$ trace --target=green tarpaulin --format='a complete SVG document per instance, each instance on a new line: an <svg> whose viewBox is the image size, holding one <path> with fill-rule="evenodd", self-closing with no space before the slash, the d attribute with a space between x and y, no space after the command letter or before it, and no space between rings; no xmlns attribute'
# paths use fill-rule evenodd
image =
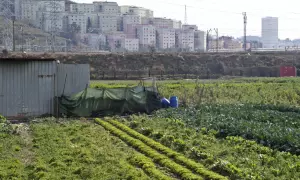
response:
<svg viewBox="0 0 300 180"><path fill-rule="evenodd" d="M142 113L150 113L155 110L159 109L161 107L160 98L158 94L155 89L141 86L129 88L102 89L98 89L88 88L81 92L70 96L62 96L58 98L59 102L59 113L66 116L91 117L110 115L119 115L135 113L141 112Z"/></svg>

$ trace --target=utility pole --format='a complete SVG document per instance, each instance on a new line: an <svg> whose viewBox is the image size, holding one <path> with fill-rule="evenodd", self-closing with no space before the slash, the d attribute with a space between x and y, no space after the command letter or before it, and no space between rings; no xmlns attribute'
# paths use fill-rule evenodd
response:
<svg viewBox="0 0 300 180"><path fill-rule="evenodd" d="M214 32L215 30L217 41L216 39L217 46L216 44L217 48L216 50L218 53L219 47L219 35L218 28L214 28Z"/></svg>
<svg viewBox="0 0 300 180"><path fill-rule="evenodd" d="M12 21L13 27L12 25L13 35L13 50L15 53L15 26L14 28L15 24L16 17L14 16L12 16Z"/></svg>
<svg viewBox="0 0 300 180"><path fill-rule="evenodd" d="M23 48L24 44L24 39L23 26L21 27L22 37L22 41L21 39L22 47L22 52L24 52L24 46Z"/></svg>
<svg viewBox="0 0 300 180"><path fill-rule="evenodd" d="M241 13L243 14L244 24L244 50L247 51L247 44L246 46L247 42L247 38L246 40L247 32L247 16L246 12Z"/></svg>

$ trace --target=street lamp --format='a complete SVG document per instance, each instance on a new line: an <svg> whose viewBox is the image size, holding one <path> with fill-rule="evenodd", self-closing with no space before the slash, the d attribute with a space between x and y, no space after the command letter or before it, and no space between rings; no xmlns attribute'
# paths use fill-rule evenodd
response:
<svg viewBox="0 0 300 180"><path fill-rule="evenodd" d="M13 51L15 51L15 28L14 28L16 17L14 16L10 17L12 18L13 26Z"/></svg>

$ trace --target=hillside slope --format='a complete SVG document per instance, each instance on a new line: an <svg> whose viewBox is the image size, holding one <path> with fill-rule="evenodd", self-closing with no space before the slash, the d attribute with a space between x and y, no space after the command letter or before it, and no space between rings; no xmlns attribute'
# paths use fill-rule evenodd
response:
<svg viewBox="0 0 300 180"><path fill-rule="evenodd" d="M46 39L50 37L50 34L45 32L40 29L34 27L23 21L16 21L15 24L15 37L16 45L19 45L26 44L26 41L31 41L29 42L35 45L44 45L46 41ZM4 18L0 16L0 36L1 38L4 32L6 32L4 30L6 26L4 20ZM63 41L61 42L65 42L65 38L59 37L55 38L58 42ZM0 42L0 47L1 45L1 40ZM23 32L22 30L23 27Z"/></svg>

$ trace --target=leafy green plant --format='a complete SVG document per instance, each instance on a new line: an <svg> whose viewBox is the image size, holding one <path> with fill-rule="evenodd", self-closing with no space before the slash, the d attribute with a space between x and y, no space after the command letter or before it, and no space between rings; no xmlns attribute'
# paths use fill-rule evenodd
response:
<svg viewBox="0 0 300 180"><path fill-rule="evenodd" d="M143 179L148 180L152 179L141 170L133 166L126 160L137 152L129 147L120 140L108 133L105 129L100 126L97 126L93 123L85 120L81 121L65 121L58 123L51 121L39 123L32 123L30 126L32 133L32 142L34 146L32 150L34 154L33 164L31 168L26 168L26 172L30 175L20 179L119 179L138 180Z"/></svg>
<svg viewBox="0 0 300 180"><path fill-rule="evenodd" d="M151 161L151 159L146 157L146 156L139 154L141 155L136 155L130 158L129 161L131 163L136 166L140 167L148 174L152 177L156 179L165 180L169 180L173 179L171 177L166 175L156 168L155 164Z"/></svg>
<svg viewBox="0 0 300 180"><path fill-rule="evenodd" d="M5 117L1 115L0 116L0 123L6 123L7 121Z"/></svg>
<svg viewBox="0 0 300 180"><path fill-rule="evenodd" d="M178 151L174 145L174 139L182 139L186 142L187 149L181 152L186 156L204 165L208 169L215 167L214 164L217 165L216 172L222 175L227 175L231 179L243 179L247 180L260 179L291 179L300 177L300 174L296 167L297 162L300 162L299 156L293 155L289 153L277 151L259 144L252 140L248 140L238 136L228 136L225 138L217 138L213 133L209 133L210 130L205 128L201 128L197 126L185 126L185 128L176 123L173 123L179 119L173 119L168 116L167 118L152 116L147 118L142 115L143 121L140 120L142 116L138 116L134 117L129 117L130 121L134 120L139 122L142 127L149 127L158 131L163 131L165 135L160 139L155 139L164 145ZM182 117L193 118L197 109L194 112L186 111L189 116L184 114L184 116ZM280 174L278 175L274 175L273 171L277 169L281 169ZM171 136L172 142L167 142L165 136ZM261 154L267 155L265 158L259 158ZM224 166L218 162L225 162L226 166ZM186 136L187 132L188 128L190 136ZM242 173L235 173L237 169ZM122 123L126 123L125 119L123 119ZM180 120L183 122L186 120Z"/></svg>
<svg viewBox="0 0 300 180"><path fill-rule="evenodd" d="M187 167L191 169L195 172L209 179L227 179L227 178L218 174L208 170L202 165L192 160L187 158L181 154L172 150L173 149L168 148L157 142L135 131L121 123L117 121L112 120L108 122L114 125L127 133L132 136L142 141L146 144L155 149L165 154L169 157L173 158L177 163L183 164Z"/></svg>
<svg viewBox="0 0 300 180"><path fill-rule="evenodd" d="M200 176L194 174L193 172L186 168L176 163L171 160L166 156L159 153L153 149L149 146L148 146L141 141L130 136L120 130L109 123L103 121L99 119L95 119L96 123L98 123L111 132L129 144L135 148L136 148L141 152L150 157L157 163L168 168L174 173L178 175L183 179L187 180L194 179L202 180L203 178Z"/></svg>
<svg viewBox="0 0 300 180"><path fill-rule="evenodd" d="M220 138L223 138L229 136L241 136L246 139L253 140L263 145L271 147L278 150L290 152L294 154L300 155L300 141L299 137L300 131L300 114L294 108L293 112L283 112L286 110L281 107L278 110L273 106L258 105L248 104L226 105L220 104L202 104L198 109L192 108L163 110L156 112L155 117L162 118L168 118L179 119L190 127L198 127L202 132L210 134Z"/></svg>
<svg viewBox="0 0 300 180"><path fill-rule="evenodd" d="M0 134L1 132L4 133L11 133L13 132L13 128L9 122L10 121L7 121L5 117L1 115L0 116Z"/></svg>

